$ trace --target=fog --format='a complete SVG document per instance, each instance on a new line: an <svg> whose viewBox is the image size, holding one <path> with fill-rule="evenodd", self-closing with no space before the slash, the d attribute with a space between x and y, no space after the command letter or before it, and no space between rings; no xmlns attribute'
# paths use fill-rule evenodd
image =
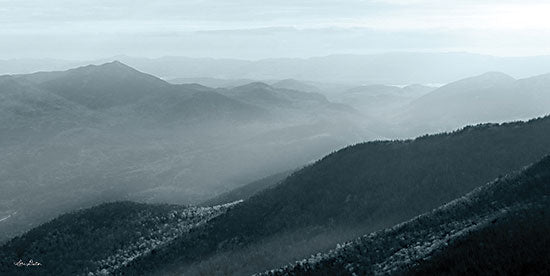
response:
<svg viewBox="0 0 550 276"><path fill-rule="evenodd" d="M261 83L253 83L233 88L214 89L198 85L173 85L114 61L100 66L88 66L68 71L3 77L0 82L2 120L0 146L2 154L0 176L3 187L1 202L3 215L18 214L1 224L3 236L26 229L29 225L44 221L60 213L106 201L125 200L160 203L195 204L254 180L279 172L298 168L346 145L373 138L375 134L359 124L366 125L358 120L359 113L349 106L328 101L322 94L277 88Z"/></svg>
<svg viewBox="0 0 550 276"><path fill-rule="evenodd" d="M550 10L550 5L536 1L463 1L451 0L439 1L349 0L344 2L332 0L320 1L186 1L165 0L161 1L75 1L56 0L47 2L34 0L2 0L0 4L0 59L25 58L92 59L124 54L149 57L178 56L253 59L284 57L307 57L334 54L369 54L393 51L427 51L436 52L465 51L501 56L547 55L548 51L550 21L546 16Z"/></svg>
<svg viewBox="0 0 550 276"><path fill-rule="evenodd" d="M485 180L538 154L546 123L516 124L525 128L525 135L517 135L514 124L479 128L479 132L467 134L470 125L530 120L550 114L550 4L534 1L320 0L274 1L231 0L151 1L0 0L0 245L59 216L108 202L129 201L180 205L106 205L104 210L122 210L169 230L165 234L153 227L147 229L153 250L157 233L168 241L189 239L204 259L192 255L184 265L174 261L164 270L194 274L231 272L235 274L258 272L332 248L336 244L420 214L410 210L430 210L467 191L455 181ZM236 201L204 218L172 215L185 205L215 205ZM482 174L473 169L473 161L489 166L489 158L500 159ZM406 163L419 161L440 166L436 173ZM385 158L412 183L376 162ZM514 135L523 139L516 152L502 150L515 144ZM418 201L414 189L437 195ZM478 139L488 148L486 157L475 149ZM450 169L463 164L472 175ZM525 144L531 145L522 160L518 158ZM194 227L211 234L186 233ZM153 256L137 246L138 256ZM181 253L177 242L165 246ZM112 252L101 252L101 259L114 257ZM502 135L501 144L492 143L493 136ZM401 200L395 187L410 196ZM437 150L447 147L457 150L440 154ZM352 145L382 140L364 147ZM66 240L82 238L71 232ZM257 263L241 265L252 257ZM121 237L134 230L121 229ZM471 154L470 159L460 159L465 152ZM423 140L426 134L442 134ZM159 216L174 225L163 224Z"/></svg>
<svg viewBox="0 0 550 276"><path fill-rule="evenodd" d="M410 85L358 84L345 76L345 70L333 84L328 76L324 81L270 80L198 78L192 81L219 87L213 88L179 79L172 84L116 61L99 65L91 65L65 71L3 76L0 80L2 129L0 138L1 164L0 177L3 187L1 203L3 237L8 237L64 212L108 201L127 200L156 203L197 204L258 179L284 171L295 170L345 146L369 140L407 138L425 134L455 130L468 124L522 120L549 114L550 96L540 92L550 90L550 78L548 74L518 80L503 73L487 73L439 86L414 84ZM159 60L133 59L139 65L152 71L166 69L185 73L187 68L196 68L176 58ZM242 72L275 72L271 62L241 64ZM214 60L199 71L231 70L238 61ZM407 81L406 74L385 75L372 70L381 78ZM312 60L291 60L290 64L301 62L307 64ZM279 68L292 68L287 64L278 62ZM417 59L426 55L406 54ZM199 64L200 59L185 59ZM464 67L464 75L472 67ZM475 59L476 55L462 55ZM351 62L343 57L344 64Z"/></svg>

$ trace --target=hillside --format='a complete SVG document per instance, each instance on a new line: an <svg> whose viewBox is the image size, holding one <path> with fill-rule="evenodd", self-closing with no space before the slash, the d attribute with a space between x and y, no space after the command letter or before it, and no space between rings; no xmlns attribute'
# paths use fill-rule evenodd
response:
<svg viewBox="0 0 550 276"><path fill-rule="evenodd" d="M274 87L292 90L293 90L316 93L322 93L321 89L313 85L306 82L301 81L293 79L284 79L276 82L271 85Z"/></svg>
<svg viewBox="0 0 550 276"><path fill-rule="evenodd" d="M280 107L292 108L313 107L327 107L330 103L322 94L315 92L307 92L304 90L300 90L284 88L273 86L260 82L254 82L245 85L232 88L228 90L225 94L236 98L245 102L269 108Z"/></svg>
<svg viewBox="0 0 550 276"><path fill-rule="evenodd" d="M63 215L16 238L1 247L0 252L0 274L11 275L78 275L105 275L130 262L137 257L155 253L156 249L169 243L173 240L204 224L234 207L238 202L211 207L189 207L174 205L151 205L128 202L109 203ZM32 259L43 265L35 267L18 267L12 264L20 260L27 262Z"/></svg>
<svg viewBox="0 0 550 276"><path fill-rule="evenodd" d="M154 76L143 73L120 62L115 61L99 65L90 65L61 72L43 72L27 75L20 75L15 78L32 83L41 89L48 91L65 99L93 110L104 112L110 109L116 117L135 116L145 119L151 119L157 123L212 119L245 120L251 118L265 117L267 113L258 107L248 105L216 93L215 89L199 85L188 84L184 85L173 85Z"/></svg>
<svg viewBox="0 0 550 276"><path fill-rule="evenodd" d="M405 108L403 112L394 118L402 123L398 126L413 136L422 133L446 131L467 124L474 124L484 122L500 122L524 119L547 115L550 111L550 75L544 75L518 80L502 73L491 72L485 74L453 82L439 88L417 99Z"/></svg>
<svg viewBox="0 0 550 276"><path fill-rule="evenodd" d="M392 117L397 113L402 111L403 107L410 103L414 100L426 94L435 89L435 88L417 84L403 87L384 85L367 85L359 86L348 89L335 97L341 102L357 109L363 113L380 121L385 121L387 117Z"/></svg>
<svg viewBox="0 0 550 276"><path fill-rule="evenodd" d="M0 182L2 186L0 197L0 243L61 214L75 209L90 207L105 201L129 200L152 203L197 204L245 183L279 172L302 166L348 144L374 137L374 132L358 128L347 111L334 108L335 104L318 94L267 87L286 101L283 107L253 103L220 93L230 89L215 89L197 84L171 84L159 78L139 71L120 62L111 62L106 64L85 66L64 71L0 76ZM258 91L251 89L252 96Z"/></svg>
<svg viewBox="0 0 550 276"><path fill-rule="evenodd" d="M0 76L0 130L3 139L0 139L0 145L7 142L15 142L23 136L28 137L25 139L31 139L36 135L43 136L64 129L76 126L89 124L95 120L94 115L87 111L85 107L65 99L53 93L37 87L30 83L12 76Z"/></svg>
<svg viewBox="0 0 550 276"><path fill-rule="evenodd" d="M550 229L550 215L548 211L550 204L550 156L517 174L501 178L474 190L474 191L437 209L394 227L367 235L341 245L336 249L324 254L320 253L293 265L263 273L262 275L426 275L470 275L474 274L493 275L543 275L550 272L550 248L546 247L550 240L546 234Z"/></svg>
<svg viewBox="0 0 550 276"><path fill-rule="evenodd" d="M229 191L206 201L200 204L203 206L212 206L236 201L241 200L245 200L255 195L263 190L273 187L278 184L282 181L292 173L292 171L286 171L284 172L278 173L252 182L236 188Z"/></svg>
<svg viewBox="0 0 550 276"><path fill-rule="evenodd" d="M278 185L252 197L227 214L214 220L196 236L178 240L158 254L137 260L121 271L125 272L159 270L155 263L170 264L183 265L232 248L239 248L252 244L261 247L261 241L267 238L276 239L286 233L296 232L304 234L295 237L294 242L311 239L320 233L338 236L340 232L357 229L366 233L399 223L444 204L501 175L507 174L539 159L550 152L550 117L524 122L518 122L499 125L491 124L468 127L456 132L421 137L414 140L369 142L342 149L303 169L294 173ZM284 255L290 258L295 257L289 252ZM253 256L259 259L272 257L266 256ZM315 243L322 248L323 240ZM248 264L256 269L262 269L254 264ZM331 238L326 245L339 238ZM232 262L230 257L225 264ZM277 246L286 246L282 242Z"/></svg>
<svg viewBox="0 0 550 276"><path fill-rule="evenodd" d="M173 86L151 75L145 74L117 61L112 62L100 65L90 65L69 70L63 72L43 73L39 73L23 76L21 78L36 82L38 86L57 94L67 99L93 109L102 109L120 105L125 105L130 104L151 96L176 92L172 90Z"/></svg>

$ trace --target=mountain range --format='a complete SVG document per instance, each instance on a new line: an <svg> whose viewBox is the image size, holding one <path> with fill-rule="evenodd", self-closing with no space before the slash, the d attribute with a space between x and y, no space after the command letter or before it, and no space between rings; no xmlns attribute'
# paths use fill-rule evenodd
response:
<svg viewBox="0 0 550 276"><path fill-rule="evenodd" d="M158 270L157 263L177 265L183 268L185 263L191 263L202 259L208 268L236 269L235 274L257 273L278 261L281 265L298 258L299 254L311 254L313 250L327 247L341 239L348 238L347 233L369 232L393 225L428 211L454 199L494 179L538 160L550 152L549 132L550 117L523 123L472 126L453 133L421 137L414 140L369 142L346 148L325 157L321 160L292 174L279 184L253 196L223 216L214 220L196 235L183 237L153 256L146 256L136 260L123 270L127 273ZM243 267L242 261L250 258L262 260L259 264L253 263ZM234 254L235 247L247 249ZM207 270L201 273L222 273ZM223 265L215 263L224 259ZM284 244L291 239L292 245ZM308 250L300 250L300 245ZM215 253L225 258L215 257Z"/></svg>
<svg viewBox="0 0 550 276"><path fill-rule="evenodd" d="M550 152L550 118L542 118L526 122L481 125L465 128L457 132L420 137L413 140L368 142L342 149L290 175L280 182L276 180L240 203L233 206L230 210L155 248L154 253L142 254L114 270L113 274L176 274L181 273L202 274L251 274L280 266L330 248L358 236L398 224L460 197L492 180L506 175L540 159ZM512 199L522 202L521 185L512 190L492 188L480 190L496 192L474 192L475 196L467 195L468 200L475 197L478 202L504 208ZM49 260L62 260L64 246L57 242L47 244L44 239L56 231L55 221L32 230L45 234L33 237L33 244L41 245L18 254L25 259L34 258L35 252L48 251L50 247L61 248ZM28 233L2 247L2 252L13 255L14 245L31 238ZM434 241L447 232L436 232L431 228L421 228L421 223L417 233L435 233ZM538 181L538 171L548 165L547 159L526 172L537 171L532 178ZM467 222L484 220L465 211L459 211ZM528 197L545 195L535 187L524 190ZM448 221L438 214L436 222L453 225L454 220ZM410 250L410 239L402 242L406 252ZM79 231L73 231L71 238L80 240ZM517 178L511 177L505 183L516 183ZM79 212L83 217L94 208ZM507 195L506 201L498 202L503 194ZM66 227L78 227L69 222L73 219L67 221ZM386 238L372 242L385 244ZM67 274L69 270L61 270L58 274ZM479 207L480 214L489 210ZM386 233L394 229L375 233ZM344 248L355 248L346 244Z"/></svg>
<svg viewBox="0 0 550 276"><path fill-rule="evenodd" d="M351 142L368 138L369 133L353 126L357 115L351 107L330 102L321 94L272 87L261 82L230 89L217 89L195 84L172 84L116 61L100 65L91 65L59 72L41 72L24 75L6 75L0 77L0 166L0 180L3 184L3 192L0 196L0 219L6 218L0 225L0 240L4 240L62 213L76 208L92 206L105 201L120 200L135 200L145 202L197 203L268 175L297 168ZM227 162L229 156L238 156L238 162ZM266 90L271 98L262 98Z"/></svg>
<svg viewBox="0 0 550 276"><path fill-rule="evenodd" d="M505 74L496 72L490 72L479 76L463 79L443 86L414 100L399 113L394 119L400 122L399 127L406 128L415 135L422 133L448 131L467 124L475 124L485 122L503 122L513 120L522 120L550 114L550 75L546 74L517 80Z"/></svg>
<svg viewBox="0 0 550 276"><path fill-rule="evenodd" d="M500 57L458 52L442 53L396 52L390 53L367 55L349 55L345 54L306 58L278 58L254 60L196 58L171 56L156 58L145 58L122 56L96 60L78 61L48 60L0 60L1 73L28 73L36 71L47 71L60 70L88 64L101 64L111 60L119 60L137 69L168 80L179 78L203 78L226 79L277 80L292 79L330 83L367 84L384 84L399 85L415 83L446 83L491 71L505 72L517 78L521 78L550 72L549 56L515 57Z"/></svg>
<svg viewBox="0 0 550 276"><path fill-rule="evenodd" d="M550 267L544 263L550 255L540 236L549 228L547 215L550 142L550 117L539 117L547 113L547 75L517 80L507 75L493 72L453 82L438 88L423 86L360 85L339 94L337 100L316 90L311 83L292 80L247 83L226 87L211 88L196 83L172 84L116 61L63 71L0 76L0 134L0 180L5 191L0 197L0 240L0 273L39 275L242 275L258 273L269 275L354 275L371 274L422 275L428 273L455 274L474 273L515 274L543 272ZM11 263L30 263L31 258L42 266L19 267ZM485 121L505 122L461 126ZM381 122L382 113L392 117ZM523 122L512 120L537 117ZM414 139L394 140L414 135Z"/></svg>

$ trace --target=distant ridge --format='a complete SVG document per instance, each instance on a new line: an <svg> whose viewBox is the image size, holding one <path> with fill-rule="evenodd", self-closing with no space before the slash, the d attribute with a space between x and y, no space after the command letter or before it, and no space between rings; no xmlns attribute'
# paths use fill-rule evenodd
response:
<svg viewBox="0 0 550 276"><path fill-rule="evenodd" d="M407 106L394 119L400 122L398 128L410 135L416 135L420 133L431 133L456 128L468 124L473 124L485 122L503 122L513 120L523 120L550 114L550 93L544 93L550 90L550 78L548 74L517 80L505 74L497 72L490 72L477 76L468 78L453 82L438 88L423 96L413 101Z"/></svg>
<svg viewBox="0 0 550 276"><path fill-rule="evenodd" d="M410 83L446 83L491 71L500 71L519 78L550 72L550 56L514 57L500 57L468 53L453 52L447 53L405 52L391 52L371 55L332 55L307 58L277 58L254 60L179 57L175 56L155 58L146 58L119 56L90 61L22 60L0 60L0 67L4 73L27 73L43 70L47 71L68 69L79 64L102 63L113 60L119 60L137 69L166 79L185 78L247 79L258 80L275 80L294 79L308 81L347 83L355 86L364 83L403 84Z"/></svg>

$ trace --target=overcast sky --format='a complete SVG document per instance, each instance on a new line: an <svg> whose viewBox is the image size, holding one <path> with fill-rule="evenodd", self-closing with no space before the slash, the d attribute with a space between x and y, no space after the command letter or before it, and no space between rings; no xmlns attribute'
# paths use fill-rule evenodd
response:
<svg viewBox="0 0 550 276"><path fill-rule="evenodd" d="M304 57L343 53L367 54L391 51L464 51L505 56L550 54L550 1L475 0L445 0L437 1L415 0L85 0L0 0L0 58L41 57L74 59L108 57L122 54L126 55L156 57L169 55L211 57L224 57L254 59L276 57Z"/></svg>

